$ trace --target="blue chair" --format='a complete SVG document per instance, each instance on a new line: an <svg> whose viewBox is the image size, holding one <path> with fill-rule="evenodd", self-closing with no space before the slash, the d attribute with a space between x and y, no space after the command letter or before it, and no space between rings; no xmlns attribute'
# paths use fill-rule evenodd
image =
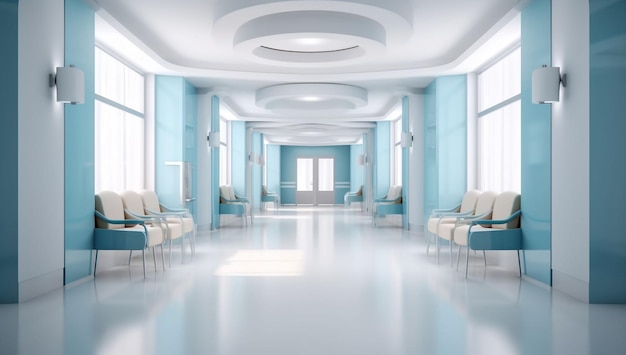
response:
<svg viewBox="0 0 626 355"><path fill-rule="evenodd" d="M474 219L464 226L457 227L454 233L454 243L458 245L457 266L457 270L459 264L461 247L465 246L467 250L466 257L466 264L465 277L467 277L469 262L469 250L482 250L485 264L487 266L485 250L514 250L517 252L519 274L521 278L521 270L520 251L522 248L522 231L520 227L521 205L521 195L515 192L503 192L497 196L495 200L491 219Z"/></svg>
<svg viewBox="0 0 626 355"><path fill-rule="evenodd" d="M385 197L376 199L373 202L373 215L372 222L376 227L378 218L388 216L386 215L400 214L400 215L404 214L404 208L402 198L402 185L395 185L391 186L389 191Z"/></svg>
<svg viewBox="0 0 626 355"><path fill-rule="evenodd" d="M94 248L96 251L94 267L94 278L96 273L99 250L127 250L130 252L129 261L133 250L142 250L143 266L144 279L146 275L145 256L145 250L151 247L155 266L155 272L157 269L157 263L154 247L161 245L162 260L163 258L163 252L162 245L166 237L166 232L163 226L157 220L147 219L126 219L122 200L121 196L114 192L108 191L103 191L95 195L95 221L96 227L94 230Z"/></svg>
<svg viewBox="0 0 626 355"><path fill-rule="evenodd" d="M280 198L278 194L274 192L268 192L266 186L264 185L263 184L262 189L261 201L263 209L265 209L265 204L268 203L273 203L275 209L277 212L280 202Z"/></svg>
<svg viewBox="0 0 626 355"><path fill-rule="evenodd" d="M352 202L360 202L361 204L361 211L363 208L363 201L362 186L360 186L358 190L353 192L347 192L344 196L344 204L346 208L349 207Z"/></svg>
<svg viewBox="0 0 626 355"><path fill-rule="evenodd" d="M247 217L250 212L250 223L253 224L253 219L250 202L247 198L237 196L234 191L233 187L229 185L221 185L220 188L220 197L219 214L229 214L238 216L242 218L242 225L247 225Z"/></svg>

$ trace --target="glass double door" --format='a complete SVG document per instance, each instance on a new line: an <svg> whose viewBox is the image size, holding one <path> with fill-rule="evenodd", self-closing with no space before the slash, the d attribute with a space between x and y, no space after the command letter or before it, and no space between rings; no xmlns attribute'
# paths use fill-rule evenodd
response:
<svg viewBox="0 0 626 355"><path fill-rule="evenodd" d="M327 204L332 206L335 202L334 175L334 158L309 157L305 158L297 158L297 165L296 200L296 204L301 205L322 205Z"/></svg>

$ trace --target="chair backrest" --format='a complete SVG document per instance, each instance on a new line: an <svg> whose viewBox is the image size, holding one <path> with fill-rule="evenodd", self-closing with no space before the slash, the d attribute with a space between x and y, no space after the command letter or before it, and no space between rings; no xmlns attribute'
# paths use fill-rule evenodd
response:
<svg viewBox="0 0 626 355"><path fill-rule="evenodd" d="M470 190L465 193L465 194L462 200L461 206L459 212L463 213L473 211L475 210L478 199L481 195L481 191L477 190Z"/></svg>
<svg viewBox="0 0 626 355"><path fill-rule="evenodd" d="M157 195L154 191L150 190L142 190L138 192L141 197L143 204L145 210L150 210L156 212L161 212L161 209L159 200Z"/></svg>
<svg viewBox="0 0 626 355"><path fill-rule="evenodd" d="M400 185L393 185L395 186L391 186L389 191L386 197L386 199L391 200L395 200L401 197L402 197L402 186Z"/></svg>
<svg viewBox="0 0 626 355"><path fill-rule="evenodd" d="M479 215L487 213L482 219L492 219L492 212L495 200L497 193L490 191L486 191L481 194L477 201L474 215Z"/></svg>
<svg viewBox="0 0 626 355"><path fill-rule="evenodd" d="M220 197L223 197L224 199L231 200L235 200L236 198L233 187L230 185L224 185L220 186Z"/></svg>
<svg viewBox="0 0 626 355"><path fill-rule="evenodd" d="M137 192L133 191L124 191L121 195L125 212L125 219L136 219L131 215L129 215L126 211L130 212L137 215L145 215L144 205L141 196Z"/></svg>
<svg viewBox="0 0 626 355"><path fill-rule="evenodd" d="M121 220L125 219L124 214L124 209L121 196L114 192L110 191L101 191L95 195L95 209L109 219L117 220ZM121 229L126 226L122 224L110 224L103 221L99 218L96 218L96 227L106 229Z"/></svg>
<svg viewBox="0 0 626 355"><path fill-rule="evenodd" d="M505 219L521 209L521 195L515 192L507 191L508 192L503 192L496 197L493 209L492 219L497 220ZM496 224L492 225L492 228L497 229L511 229L519 227L519 216L505 224Z"/></svg>

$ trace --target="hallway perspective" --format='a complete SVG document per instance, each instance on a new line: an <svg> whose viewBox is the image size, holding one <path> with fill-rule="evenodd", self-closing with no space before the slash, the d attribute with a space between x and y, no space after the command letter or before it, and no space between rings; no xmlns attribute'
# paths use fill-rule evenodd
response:
<svg viewBox="0 0 626 355"><path fill-rule="evenodd" d="M96 278L77 283L22 304L0 305L0 354L210 354L301 355L499 354L618 354L626 348L626 306L584 304L540 285L520 279L516 273L491 265L484 267L479 253L471 256L469 278L465 281L463 270L450 269L444 247L441 265L437 265L433 253L426 257L425 239L420 231L403 231L394 215L381 220L378 227L371 226L371 218L356 205L348 209L341 207L281 207L279 211L268 211L255 216L254 224L242 227L238 220L223 224L221 229L198 233L194 260L181 264L180 251L175 248L171 269L155 271L149 257L148 277L144 280L138 252L130 265L99 270ZM101 259L112 255L102 251Z"/></svg>

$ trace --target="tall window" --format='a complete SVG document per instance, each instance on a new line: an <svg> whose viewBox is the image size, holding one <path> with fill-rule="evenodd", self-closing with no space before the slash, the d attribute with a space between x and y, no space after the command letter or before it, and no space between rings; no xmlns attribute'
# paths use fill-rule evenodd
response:
<svg viewBox="0 0 626 355"><path fill-rule="evenodd" d="M402 185L402 149L401 145L402 123L401 119L397 120L392 122L392 132L393 152L393 162L392 173L393 171L392 184L395 185Z"/></svg>
<svg viewBox="0 0 626 355"><path fill-rule="evenodd" d="M513 51L478 75L478 155L479 189L484 190L521 192L521 50L518 48Z"/></svg>
<svg viewBox="0 0 626 355"><path fill-rule="evenodd" d="M230 133L229 130L229 121L221 116L220 121L220 185L230 185L230 165L229 142Z"/></svg>
<svg viewBox="0 0 626 355"><path fill-rule="evenodd" d="M119 192L130 189L135 190L144 188L144 76L140 74L96 46L95 52L95 191L110 190Z"/></svg>

